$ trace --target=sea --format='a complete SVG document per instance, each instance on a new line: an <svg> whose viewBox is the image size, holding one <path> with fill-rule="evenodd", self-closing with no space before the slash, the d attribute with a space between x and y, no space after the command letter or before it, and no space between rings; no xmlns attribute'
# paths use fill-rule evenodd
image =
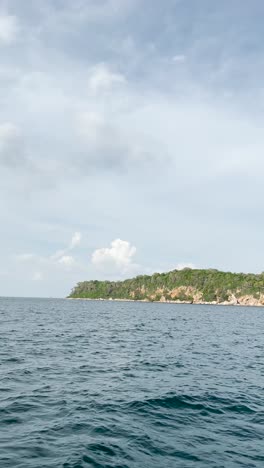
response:
<svg viewBox="0 0 264 468"><path fill-rule="evenodd" d="M264 467L264 308L203 305L193 305L52 299L0 298L0 468L141 468L186 467L209 468Z"/></svg>

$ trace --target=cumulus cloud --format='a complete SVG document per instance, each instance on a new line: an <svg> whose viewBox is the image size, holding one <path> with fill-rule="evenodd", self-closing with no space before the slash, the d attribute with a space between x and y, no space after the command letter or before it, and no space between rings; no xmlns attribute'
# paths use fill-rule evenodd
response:
<svg viewBox="0 0 264 468"><path fill-rule="evenodd" d="M91 68L89 75L88 84L89 89L91 93L97 95L97 94L111 90L113 87L124 84L126 81L125 77L121 74L113 71L105 64L101 63Z"/></svg>
<svg viewBox="0 0 264 468"><path fill-rule="evenodd" d="M100 248L95 250L92 255L92 264L96 267L102 270L109 271L118 272L122 274L128 273L133 271L138 266L132 261L136 253L136 247L132 246L130 242L119 239L115 239L117 240L112 241L110 247Z"/></svg>
<svg viewBox="0 0 264 468"><path fill-rule="evenodd" d="M10 44L15 41L18 31L18 22L16 17L11 15L0 13L0 47L2 43L2 45L6 45Z"/></svg>

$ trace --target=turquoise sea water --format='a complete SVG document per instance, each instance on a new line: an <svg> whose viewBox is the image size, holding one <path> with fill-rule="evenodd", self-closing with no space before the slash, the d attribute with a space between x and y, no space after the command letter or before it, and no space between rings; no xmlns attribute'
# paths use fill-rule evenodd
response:
<svg viewBox="0 0 264 468"><path fill-rule="evenodd" d="M257 308L81 301L41 299L4 299L0 300L0 468L21 468L152 467L194 467L201 468L264 467L264 308Z"/></svg>

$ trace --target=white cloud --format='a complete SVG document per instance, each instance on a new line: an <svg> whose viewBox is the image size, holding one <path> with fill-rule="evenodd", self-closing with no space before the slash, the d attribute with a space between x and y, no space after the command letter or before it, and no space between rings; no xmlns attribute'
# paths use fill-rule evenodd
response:
<svg viewBox="0 0 264 468"><path fill-rule="evenodd" d="M67 252L73 249L79 245L81 240L81 232L75 232L67 248L59 250L52 255L47 256L39 255L31 253L24 253L13 256L17 262L27 264L32 268L41 268L46 270L44 271L52 271L56 267L61 266L68 270L74 267L79 266L75 259L72 255L68 255ZM42 279L41 273L37 272L33 276L33 280L38 280Z"/></svg>
<svg viewBox="0 0 264 468"><path fill-rule="evenodd" d="M102 248L95 250L92 255L92 264L96 267L100 269L105 270L116 271L120 273L127 273L134 270L138 266L132 262L133 258L136 253L136 247L131 245L130 242L119 239L115 239L117 240L112 241L110 247Z"/></svg>
<svg viewBox="0 0 264 468"><path fill-rule="evenodd" d="M81 238L82 236L80 232L75 232L71 240L70 247L68 248L72 249L78 246L79 244L80 246Z"/></svg>
<svg viewBox="0 0 264 468"><path fill-rule="evenodd" d="M13 43L16 38L18 31L18 22L16 17L11 15L3 14L0 13L0 45L3 44L8 44Z"/></svg>
<svg viewBox="0 0 264 468"><path fill-rule="evenodd" d="M61 249L55 252L50 258L53 262L59 262L57 263L68 265L68 266L73 265L74 261L73 257L66 255L68 251L70 251L80 245L82 234L79 232L75 232L73 235L69 244L65 249Z"/></svg>
<svg viewBox="0 0 264 468"><path fill-rule="evenodd" d="M124 84L126 81L125 77L121 74L110 70L107 65L102 63L95 66L91 68L88 83L88 87L92 94L98 94L102 92L109 91L115 86Z"/></svg>

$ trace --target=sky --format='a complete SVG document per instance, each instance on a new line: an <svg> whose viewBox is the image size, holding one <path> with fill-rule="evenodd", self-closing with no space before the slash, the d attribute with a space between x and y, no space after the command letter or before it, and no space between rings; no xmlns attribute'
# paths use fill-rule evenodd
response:
<svg viewBox="0 0 264 468"><path fill-rule="evenodd" d="M0 0L0 260L0 296L66 297L77 282L92 279L117 279L186 267L213 268L231 271L260 272L264 270L263 228L264 170L264 86L263 0L220 0L53 0Z"/></svg>

